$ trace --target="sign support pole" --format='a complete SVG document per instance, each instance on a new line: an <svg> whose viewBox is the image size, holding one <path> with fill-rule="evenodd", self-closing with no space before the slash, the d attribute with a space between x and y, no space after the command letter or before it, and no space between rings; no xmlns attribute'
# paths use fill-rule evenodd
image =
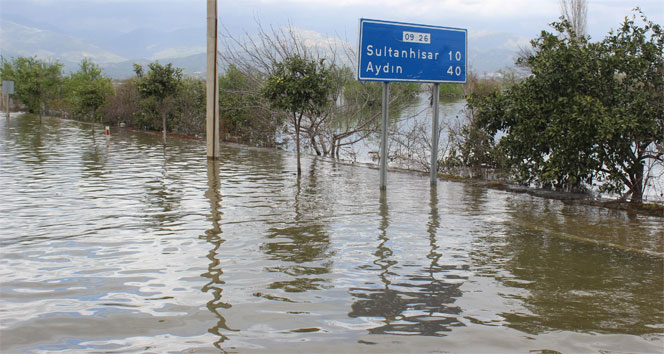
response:
<svg viewBox="0 0 664 354"><path fill-rule="evenodd" d="M207 65L206 88L206 126L207 156L210 160L219 158L219 136L220 132L219 111L219 102L218 69L217 58L218 46L218 23L217 0L207 0Z"/></svg>
<svg viewBox="0 0 664 354"><path fill-rule="evenodd" d="M439 135L439 83L435 83L433 87L433 102L432 133L431 162L430 167L431 185L436 187L437 183L438 159Z"/></svg>
<svg viewBox="0 0 664 354"><path fill-rule="evenodd" d="M8 80L3 80L2 83L2 94L6 94L7 96L7 101L6 99L7 104L6 108L7 114L7 119L11 118L10 117L10 102L11 96L14 92L14 81Z"/></svg>
<svg viewBox="0 0 664 354"><path fill-rule="evenodd" d="M387 142L388 132L388 124L389 102L389 82L383 82L382 101L382 129L381 134L380 157L380 190L386 190L387 174L387 164L388 146Z"/></svg>

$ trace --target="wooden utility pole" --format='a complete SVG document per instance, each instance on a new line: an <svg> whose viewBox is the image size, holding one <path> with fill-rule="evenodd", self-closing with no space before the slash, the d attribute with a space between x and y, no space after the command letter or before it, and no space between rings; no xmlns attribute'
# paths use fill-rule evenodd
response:
<svg viewBox="0 0 664 354"><path fill-rule="evenodd" d="M219 140L220 128L219 105L218 64L217 58L218 48L218 23L217 0L207 0L207 65L206 88L206 126L207 156L210 160L219 158Z"/></svg>

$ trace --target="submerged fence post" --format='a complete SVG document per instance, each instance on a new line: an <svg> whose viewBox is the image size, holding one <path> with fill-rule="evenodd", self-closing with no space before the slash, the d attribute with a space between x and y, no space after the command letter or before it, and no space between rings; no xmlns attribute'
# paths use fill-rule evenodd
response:
<svg viewBox="0 0 664 354"><path fill-rule="evenodd" d="M381 134L380 157L380 190L386 190L387 168L387 162L388 146L387 142L388 130L389 97L389 82L383 82L382 101L382 130Z"/></svg>
<svg viewBox="0 0 664 354"><path fill-rule="evenodd" d="M433 108L432 127L431 158L430 171L431 185L436 187L437 183L438 161L439 133L439 83L435 83L433 87L433 104L432 102Z"/></svg>

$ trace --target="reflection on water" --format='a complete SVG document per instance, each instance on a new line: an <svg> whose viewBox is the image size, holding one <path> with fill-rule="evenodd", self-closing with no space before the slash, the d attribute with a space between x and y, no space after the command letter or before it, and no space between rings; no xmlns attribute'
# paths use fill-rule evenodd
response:
<svg viewBox="0 0 664 354"><path fill-rule="evenodd" d="M517 216L518 222L506 224L511 258L503 265L512 275L513 279L503 279L509 286L526 290L525 297L518 296L529 311L525 313L515 313L503 314L513 327L531 333L539 333L551 330L585 331L595 333L618 333L641 334L651 333L664 322L664 283L651 276L664 274L662 260L654 262L649 256L588 243L581 243L539 232L534 232L523 226L523 218L535 216L528 211L524 213L522 208L527 207L521 201L509 205L510 213ZM648 230L639 225L636 230L648 236ZM660 230L655 238L661 242L663 235ZM552 223L560 227L558 219ZM558 216L568 214L563 210ZM580 229L587 230L587 226L583 225ZM550 219L543 223L549 226ZM601 237L612 237L602 233Z"/></svg>
<svg viewBox="0 0 664 354"><path fill-rule="evenodd" d="M448 266L437 264L442 255L437 252L436 236L440 223L437 192L435 188L430 193L430 218L427 229L429 236L430 251L426 256L431 262L418 272L405 275L406 281L391 282L390 278L400 276L389 269L399 262L389 258L393 253L389 246L388 229L390 225L386 192L381 190L379 214L381 218L378 237L380 242L375 253L376 259L373 263L377 268L382 285L382 288L351 288L350 291L353 296L359 299L353 303L349 317L378 317L384 319L384 326L369 329L370 333L379 334L400 334L432 336L443 335L454 327L464 325L458 318L462 311L458 306L452 306L456 298L461 296L460 287L466 277L446 273L451 270L453 274L457 270L457 266Z"/></svg>
<svg viewBox="0 0 664 354"><path fill-rule="evenodd" d="M207 308L219 318L213 327L208 331L220 337L214 343L215 347L222 349L221 344L224 341L230 339L221 331L225 330L230 331L223 314L223 310L233 307L231 304L222 301L223 286L225 283L222 279L223 272L222 265L222 260L218 257L220 248L225 241L222 237L221 222L222 215L221 208L222 197L220 191L221 185L219 173L219 160L207 160L207 167L208 188L205 193L205 197L209 200L210 213L208 219L212 227L206 230L203 237L212 247L208 252L207 257L210 262L207 272L201 275L210 281L204 285L201 290L212 295L212 299L207 302Z"/></svg>
<svg viewBox="0 0 664 354"><path fill-rule="evenodd" d="M319 190L317 173L316 169L317 161L315 160L311 166L308 176L296 180L296 189L292 209L294 213L292 219L287 219L277 225L271 227L267 230L266 239L262 249L270 260L277 261L275 266L266 267L266 271L286 275L286 279L272 282L268 289L282 289L287 292L303 292L309 290L319 290L324 289L328 281L325 277L329 274L332 266L330 246L330 238L323 223L325 219L312 218L306 217L317 210L325 209L324 201L318 197ZM287 298L282 299L286 301L292 301ZM279 275L274 277L282 279Z"/></svg>
<svg viewBox="0 0 664 354"><path fill-rule="evenodd" d="M106 137L101 129L73 122L22 116L0 122L0 352L66 351L71 352L249 352L351 352L366 351L391 352L516 352L554 350L562 352L661 352L664 329L664 224L661 219L490 190L466 184L441 181L437 188L430 188L427 176L392 172L388 192L376 188L378 171L317 158L304 158L304 176L296 179L292 154L224 145L220 161L206 161L203 142L172 139L165 149L157 135L118 130Z"/></svg>

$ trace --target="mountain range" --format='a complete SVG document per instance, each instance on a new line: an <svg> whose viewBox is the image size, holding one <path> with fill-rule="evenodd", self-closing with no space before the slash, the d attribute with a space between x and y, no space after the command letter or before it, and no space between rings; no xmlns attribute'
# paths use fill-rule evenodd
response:
<svg viewBox="0 0 664 354"><path fill-rule="evenodd" d="M57 60L64 64L65 73L77 70L80 62L84 58L88 58L102 67L106 75L115 79L123 79L133 76L133 63L144 65L156 60L162 63L172 63L189 75L200 76L205 73L205 29L201 27L193 27L170 30L161 30L141 28L126 32L103 32L99 31L67 32L52 26L35 23L25 19L13 18L12 21L4 20L0 23L0 55L6 58L22 56L33 56L47 60ZM469 52L471 69L478 73L490 74L513 66L517 54L521 46L527 45L527 39L508 32L471 31L469 33Z"/></svg>

